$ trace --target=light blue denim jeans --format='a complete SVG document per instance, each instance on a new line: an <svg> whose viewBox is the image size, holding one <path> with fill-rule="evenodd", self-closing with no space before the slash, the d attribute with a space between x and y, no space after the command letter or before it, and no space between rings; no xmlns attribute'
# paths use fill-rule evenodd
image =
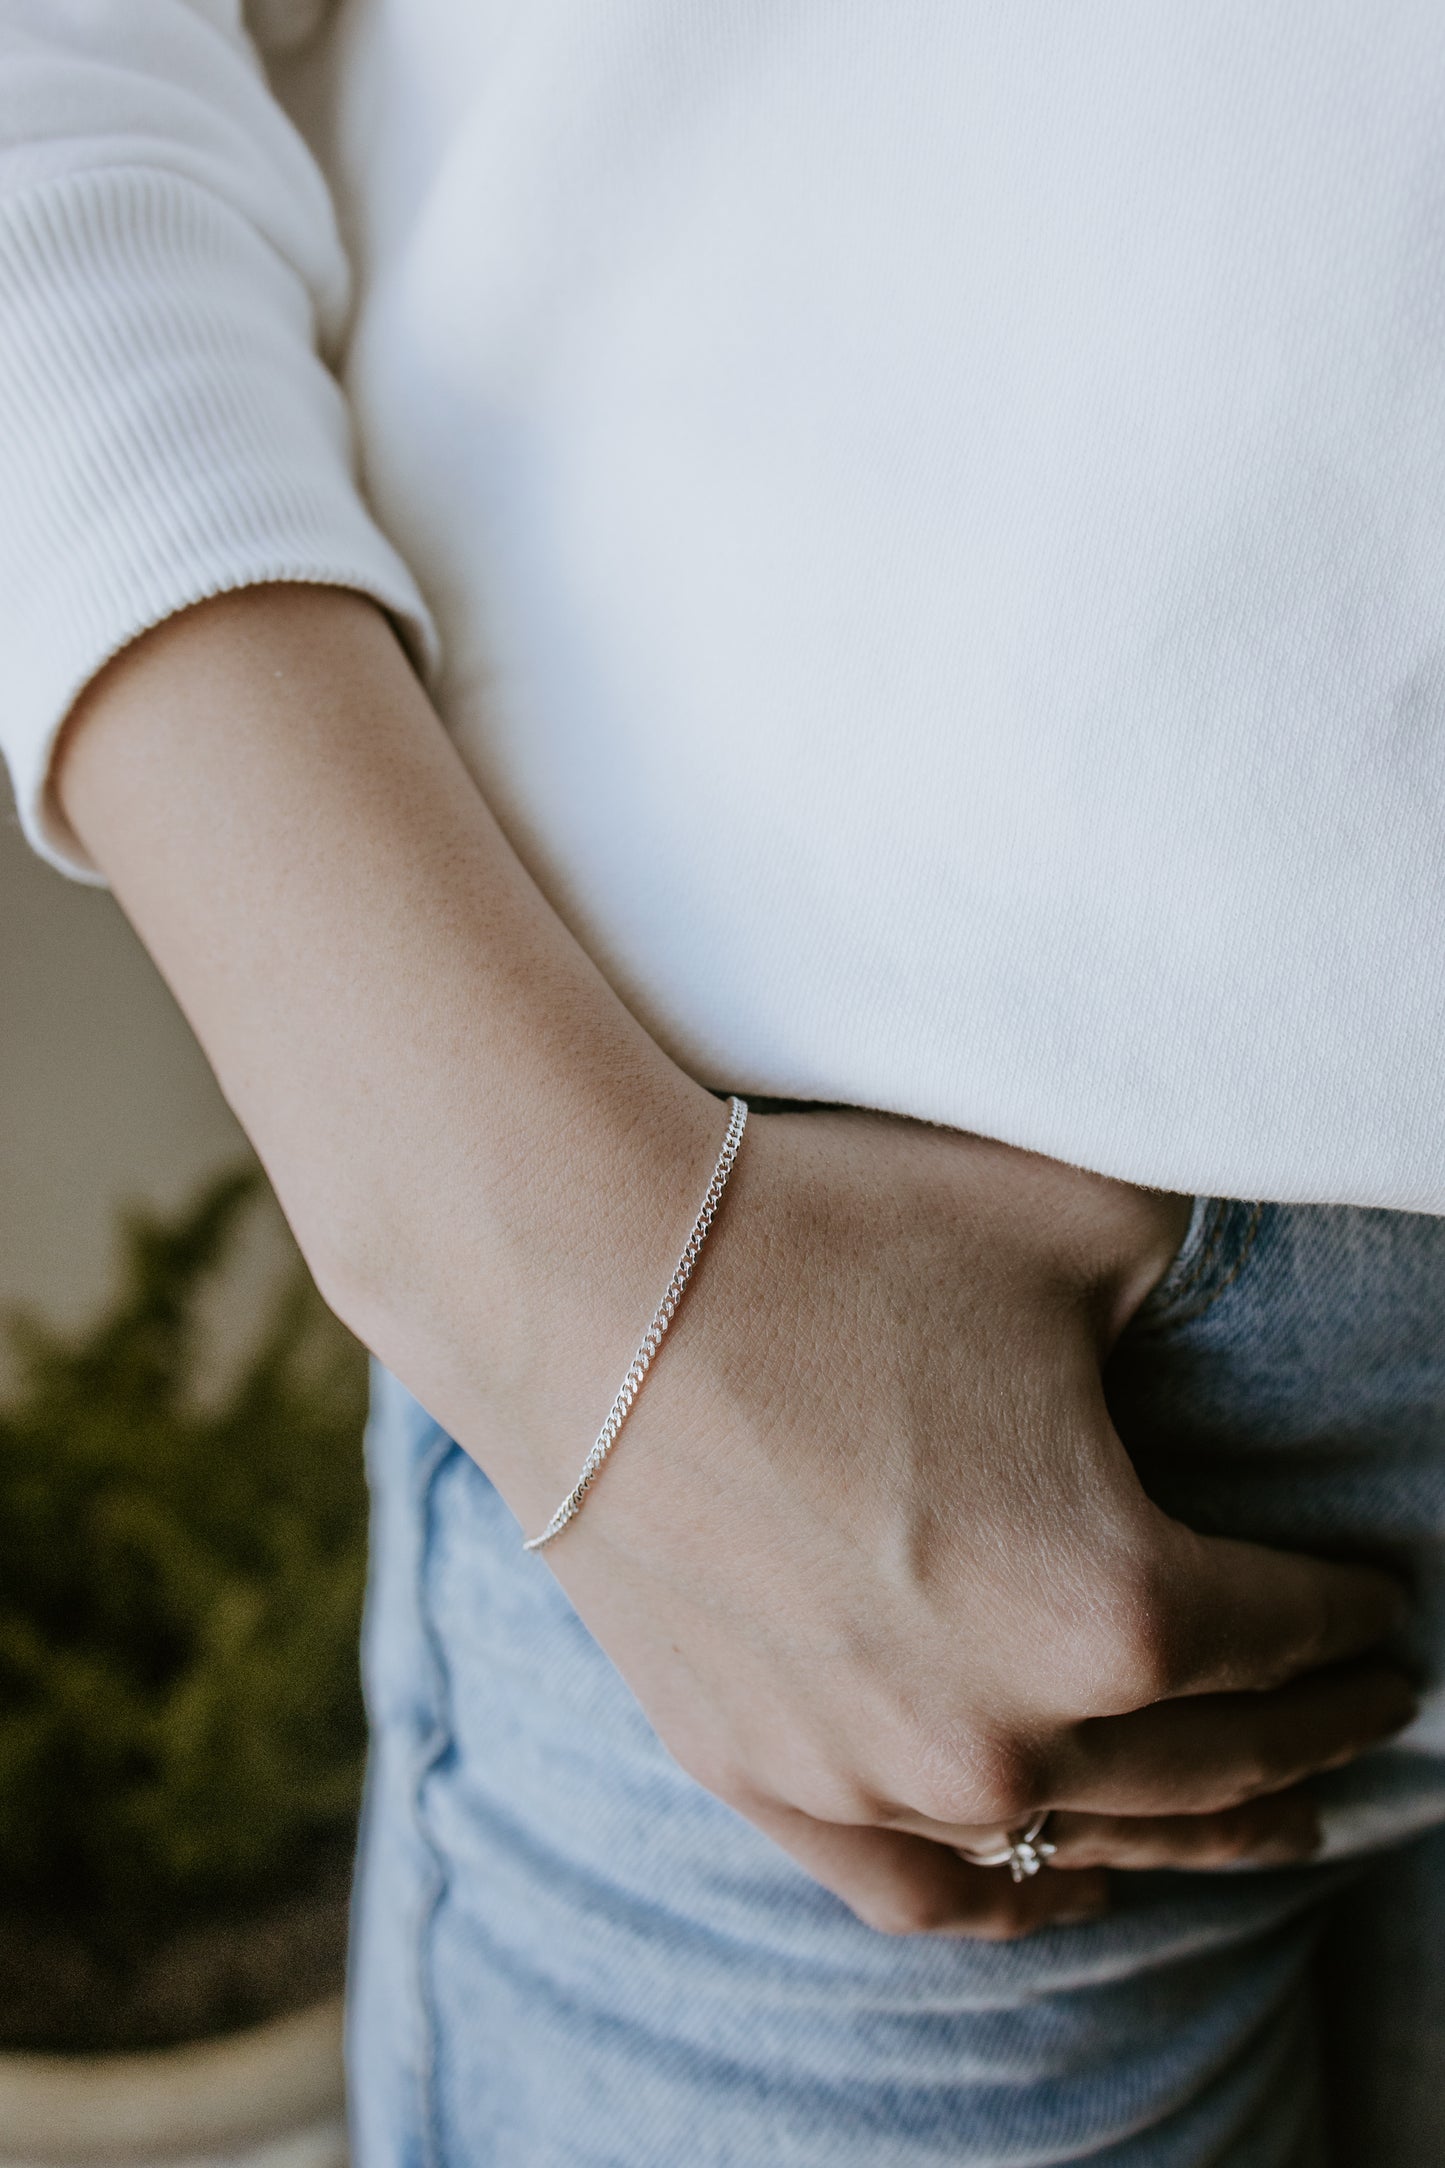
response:
<svg viewBox="0 0 1445 2168"><path fill-rule="evenodd" d="M1180 1255L1117 1349L1107 1382L1120 1430L1152 1492L1197 1527L1398 1564L1416 1591L1410 1653L1433 1687L1408 1739L1321 1784L1331 1839L1320 1862L1290 1871L1119 1875L1111 1917L1006 1946L875 1936L742 1820L682 1775L483 1475L393 1380L378 1376L371 1441L376 1543L365 1659L375 1744L358 1890L350 2044L357 2168L1027 2168L1086 2161L1104 2168L1442 2168L1445 2146L1445 1710L1437 1686L1445 1625L1445 1221L1382 1212L1199 1201Z"/></svg>

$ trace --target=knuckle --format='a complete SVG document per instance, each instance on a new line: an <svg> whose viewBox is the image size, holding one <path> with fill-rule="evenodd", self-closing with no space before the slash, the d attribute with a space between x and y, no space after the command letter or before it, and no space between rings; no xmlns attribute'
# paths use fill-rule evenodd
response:
<svg viewBox="0 0 1445 2168"><path fill-rule="evenodd" d="M787 1803L816 1822L849 1827L882 1823L886 1819L880 1805L868 1790L845 1775L814 1771L798 1783L786 1787Z"/></svg>
<svg viewBox="0 0 1445 2168"><path fill-rule="evenodd" d="M965 1782L950 1791L939 1787L936 1803L948 1807L947 1813L934 1813L931 1808L920 1809L934 1819L950 1823L997 1823L1007 1828L1027 1819L1043 1805L1044 1777L1039 1749L1019 1739L995 1740L977 1756Z"/></svg>
<svg viewBox="0 0 1445 2168"><path fill-rule="evenodd" d="M926 1773L913 1775L904 1788L905 1815L921 1817L928 1821L950 1824L969 1820L964 1789L946 1774Z"/></svg>
<svg viewBox="0 0 1445 2168"><path fill-rule="evenodd" d="M1186 1640L1178 1610L1161 1574L1143 1566L1117 1576L1097 1606L1087 1646L1091 1669L1090 1692L1101 1704L1099 1713L1126 1713L1170 1697L1179 1687L1185 1668Z"/></svg>
<svg viewBox="0 0 1445 2168"><path fill-rule="evenodd" d="M741 1760L725 1751L699 1745L684 1752L673 1751L684 1773L703 1789L727 1805L739 1807L757 1796L757 1787Z"/></svg>
<svg viewBox="0 0 1445 2168"><path fill-rule="evenodd" d="M1010 1821L1029 1815L1041 1804L1042 1760L1040 1748L1021 1734L1002 1727L988 1733L972 1726L930 1735L916 1727L901 1743L888 1796L902 1812L892 1811L895 1820L917 1817L948 1827Z"/></svg>

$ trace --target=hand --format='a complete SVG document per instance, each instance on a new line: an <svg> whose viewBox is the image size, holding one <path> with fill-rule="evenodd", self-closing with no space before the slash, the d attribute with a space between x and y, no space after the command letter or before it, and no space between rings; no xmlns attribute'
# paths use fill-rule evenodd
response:
<svg viewBox="0 0 1445 2168"><path fill-rule="evenodd" d="M884 1118L824 1112L754 1117L690 1295L583 1514L544 1555L685 1769L764 1830L875 1928L1005 1935L1100 1908L1104 1866L1203 1866L1304 1858L1318 1840L1300 1780L1355 1756L1409 1719L1414 1701L1398 1673L1365 1655L1399 1618L1400 1592L1384 1575L1193 1534L1150 1503L1111 1427L1099 1385L1102 1356L1179 1243L1188 1206L983 1141ZM1002 1871L965 1865L951 1846L983 1846L1047 1806L1059 1852L1051 1871L1016 1887ZM539 1487L518 1504L535 1528L556 1501Z"/></svg>
<svg viewBox="0 0 1445 2168"><path fill-rule="evenodd" d="M1099 1862L1190 1865L1308 1849L1307 1807L1289 1788L1404 1723L1412 1701L1395 1672L1362 1656L1392 1625L1400 1599L1380 1575L1195 1536L1149 1504L1109 1424L1099 1385L1102 1354L1183 1233L1181 1204L956 1134L880 1117L756 1117L687 1302L585 1513L545 1555L683 1763L878 1927L1002 1934L1088 1908L1104 1897ZM572 940L507 846L376 611L344 593L276 587L207 602L147 634L101 672L73 713L55 769L59 798L186 1008L334 1307L488 1469L529 1529L540 1528L573 1477L660 1288L721 1133L724 1113L651 1040ZM949 1846L984 1839L1055 1807L1062 1866L1016 1888L999 1869L967 1868Z"/></svg>

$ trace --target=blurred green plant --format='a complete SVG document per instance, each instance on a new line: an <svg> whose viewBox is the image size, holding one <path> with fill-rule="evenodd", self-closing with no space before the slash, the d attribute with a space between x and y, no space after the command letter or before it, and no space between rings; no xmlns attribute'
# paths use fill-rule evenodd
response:
<svg viewBox="0 0 1445 2168"><path fill-rule="evenodd" d="M94 1978L129 1976L197 1919L240 1918L343 1872L353 1839L365 1740L356 1651L365 1562L365 1495L359 1444L365 1409L365 1356L323 1306L298 1259L222 1396L206 1395L203 1299L265 1189L258 1171L228 1173L174 1219L136 1214L124 1228L125 1283L111 1311L88 1329L68 1335L26 1315L10 1324L20 1386L0 1413L0 1883L5 1917L40 1920L88 1953Z"/></svg>

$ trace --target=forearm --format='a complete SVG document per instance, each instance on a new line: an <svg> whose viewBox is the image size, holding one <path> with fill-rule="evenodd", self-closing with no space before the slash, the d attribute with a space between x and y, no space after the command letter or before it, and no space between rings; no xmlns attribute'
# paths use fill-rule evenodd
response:
<svg viewBox="0 0 1445 2168"><path fill-rule="evenodd" d="M1107 1317L1165 1268L1188 1207L974 1138L838 1112L758 1118L680 1327L593 1502L546 1560L681 1765L751 1818L866 1919L895 1931L1012 1933L1096 1908L1103 1883L1059 1874L1016 1886L955 1853L1054 1809L1061 1864L1190 1865L1306 1857L1315 1831L1297 1781L1356 1754L1410 1716L1410 1695L1390 1666L1347 1662L1395 1623L1398 1593L1375 1575L1196 1536L1151 1504L1110 1425L1097 1367ZM375 610L347 595L271 589L196 608L139 642L98 680L73 722L58 774L65 809L182 999L331 1299L495 1478L525 1524L538 1528L568 1486L665 1275L723 1131L722 1110L651 1043L562 928L506 846Z"/></svg>
<svg viewBox="0 0 1445 2168"><path fill-rule="evenodd" d="M471 1382L456 1354L459 1304L472 1319L493 1405L507 1406L513 1367L533 1414L550 1307L566 1297L568 1337L597 1345L596 1401L656 1290L653 1282L721 1133L721 1109L659 1052L562 926L515 858L430 708L384 618L363 599L328 589L271 587L219 599L182 614L136 643L96 680L69 725L56 778L64 808L177 995L268 1170L322 1288L352 1325L426 1390L440 1416L465 1428ZM554 1408L562 1459L541 1473L539 1495L572 1460L593 1408Z"/></svg>

